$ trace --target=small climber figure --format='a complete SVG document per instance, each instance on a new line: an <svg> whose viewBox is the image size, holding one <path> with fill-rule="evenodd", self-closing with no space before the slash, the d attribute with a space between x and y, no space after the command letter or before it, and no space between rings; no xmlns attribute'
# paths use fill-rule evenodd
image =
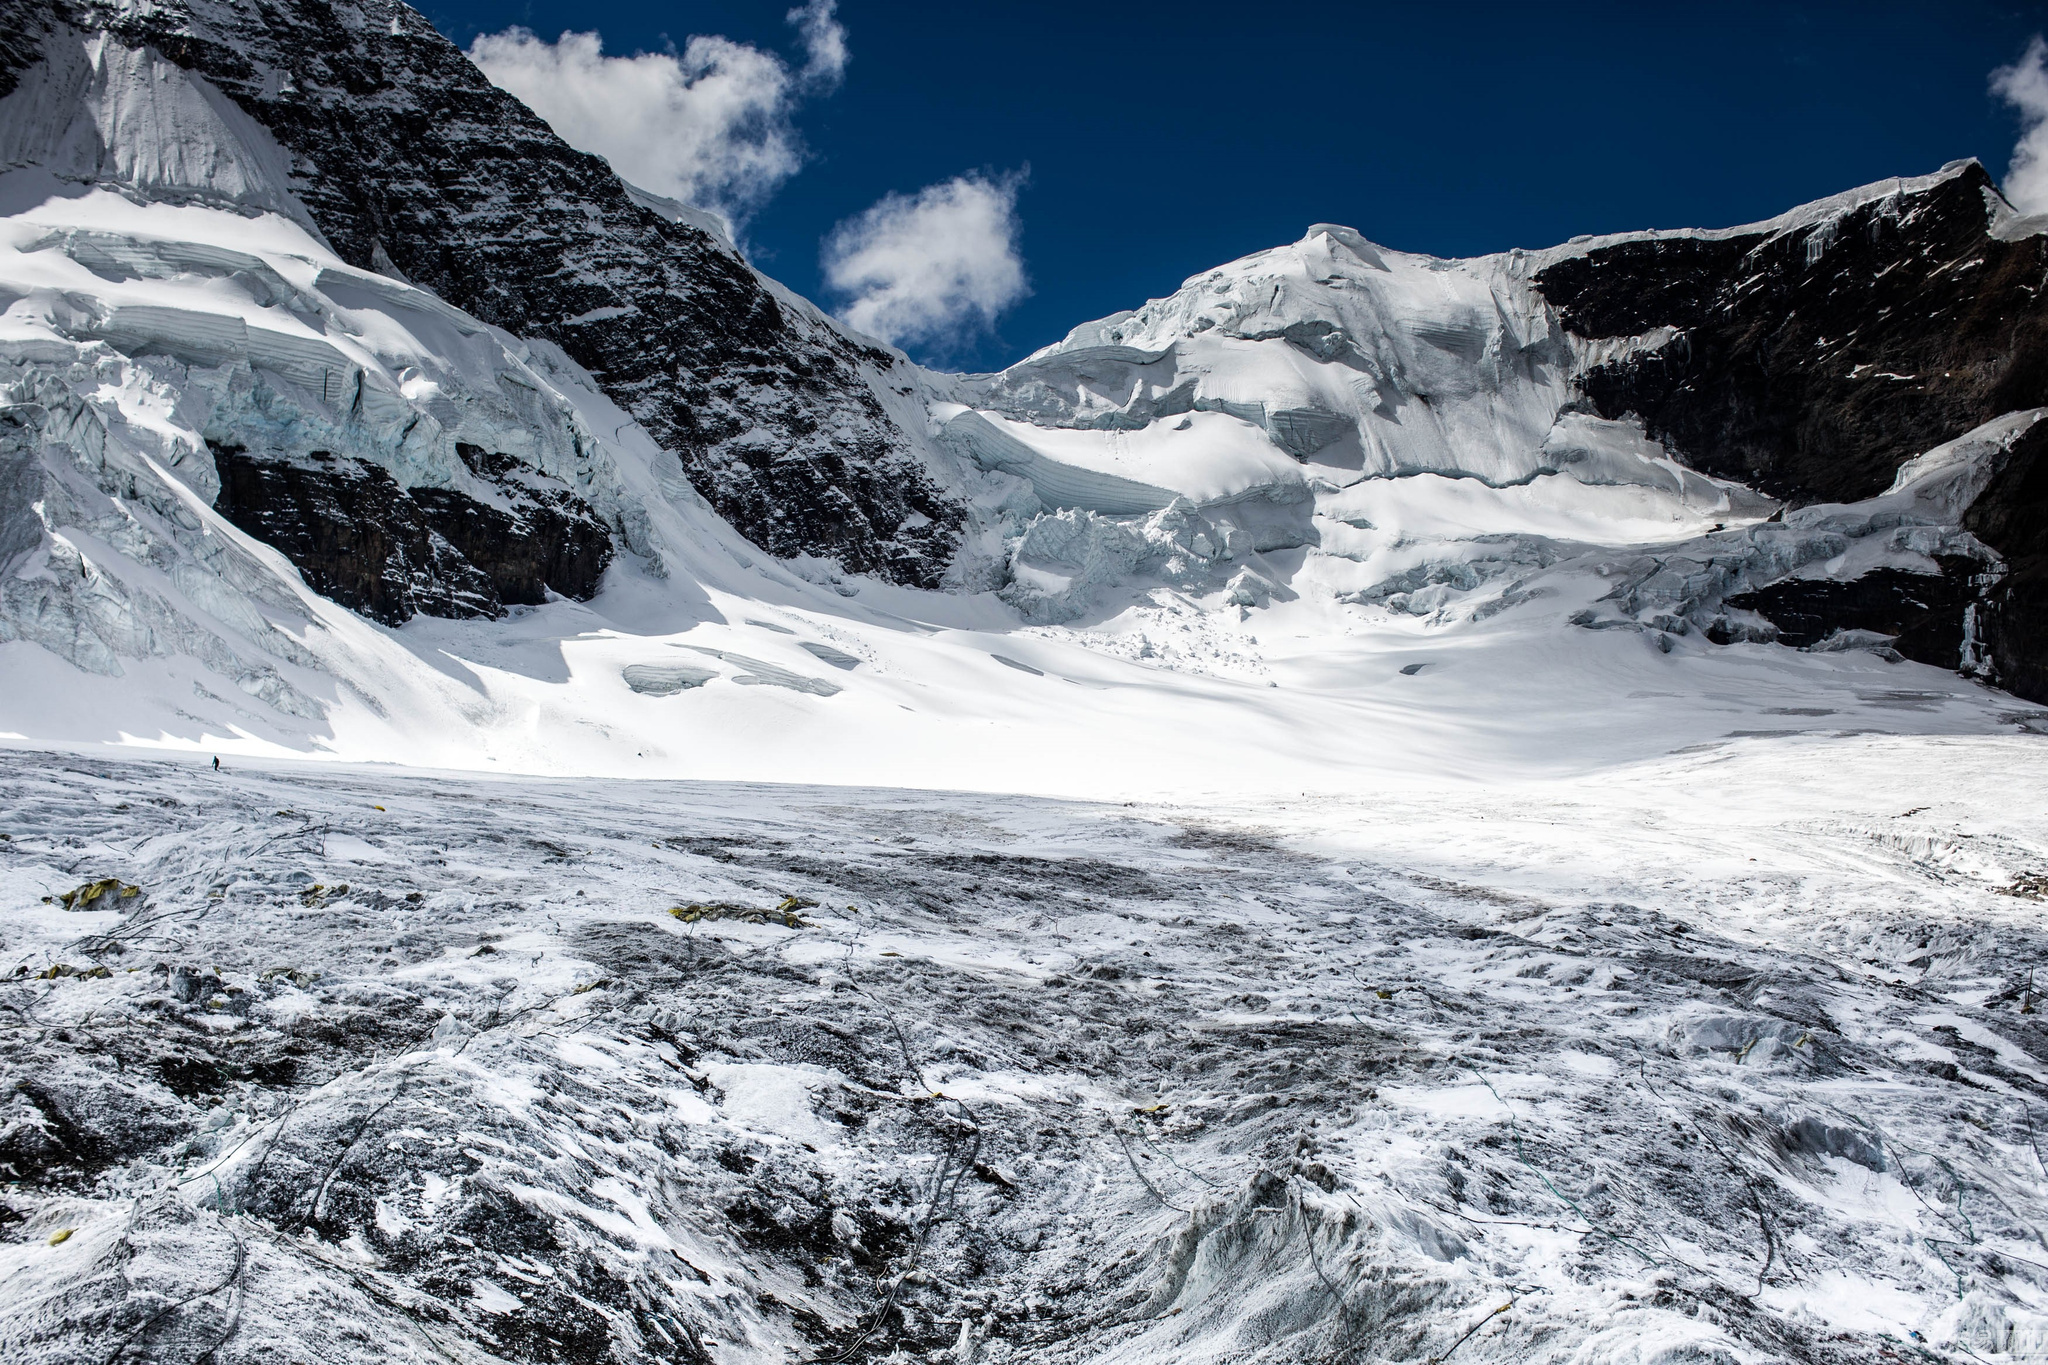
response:
<svg viewBox="0 0 2048 1365"><path fill-rule="evenodd" d="M215 772L219 772L221 767L220 761L217 755L212 758L212 767Z"/></svg>

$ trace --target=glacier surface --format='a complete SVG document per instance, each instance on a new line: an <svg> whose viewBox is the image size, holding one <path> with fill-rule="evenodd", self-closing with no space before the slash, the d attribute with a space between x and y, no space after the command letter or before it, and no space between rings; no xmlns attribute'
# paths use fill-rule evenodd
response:
<svg viewBox="0 0 2048 1365"><path fill-rule="evenodd" d="M0 992L18 1023L0 1029L0 1156L19 1178L0 1203L0 1336L13 1360L465 1360L1288 1362L1323 1359L1715 1362L2033 1359L2048 1342L2048 1295L2036 1230L2048 1211L2033 1104L2048 1083L2034 980L2048 845L2035 748L2008 738L1747 736L1584 778L1464 783L1389 780L1366 792L1209 801L1061 802L902 789L493 778L326 764L0 754ZM88 877L137 890L63 902Z"/></svg>

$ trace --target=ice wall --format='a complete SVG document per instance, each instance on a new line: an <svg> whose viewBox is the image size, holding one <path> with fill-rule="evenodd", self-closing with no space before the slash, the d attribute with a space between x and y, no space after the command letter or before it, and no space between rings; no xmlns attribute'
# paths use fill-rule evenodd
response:
<svg viewBox="0 0 2048 1365"><path fill-rule="evenodd" d="M254 723L313 726L382 647L352 619L312 592L282 556L238 531L215 510L222 488L215 452L297 470L370 469L394 486L512 512L523 481L592 510L641 575L663 576L689 525L714 522L674 461L606 400L556 347L513 339L401 280L349 267L326 248L291 197L275 144L204 82L145 50L125 49L107 37L58 37L0 107L0 205L0 393L0 640L35 642L89 673L119 675L139 661L184 656L267 709ZM485 452L505 474L483 479L460 448ZM405 670L395 653L370 671Z"/></svg>

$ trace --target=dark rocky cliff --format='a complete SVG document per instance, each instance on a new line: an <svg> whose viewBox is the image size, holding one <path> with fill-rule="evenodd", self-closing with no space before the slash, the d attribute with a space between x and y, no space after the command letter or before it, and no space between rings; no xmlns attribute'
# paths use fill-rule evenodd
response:
<svg viewBox="0 0 2048 1365"><path fill-rule="evenodd" d="M2007 557L2009 572L1984 595L1981 632L2001 686L2031 700L2048 702L2048 431L2038 425L2014 445L2011 459L1965 516L1965 526Z"/></svg>
<svg viewBox="0 0 2048 1365"><path fill-rule="evenodd" d="M354 265L403 275L491 324L558 343L683 463L704 497L743 533L776 555L812 552L897 581L935 587L958 545L964 512L933 477L862 374L895 368L895 359L779 302L743 261L706 233L643 209L601 159L574 151L516 99L496 88L416 11L392 0L295 0L288 4L187 0L133 7L93 0L0 0L0 92L38 55L37 33L58 22L152 48L219 87L294 155L295 189L335 250Z"/></svg>
<svg viewBox="0 0 2048 1365"><path fill-rule="evenodd" d="M2048 311L2040 296L2048 277L2048 236L2000 240L1989 232L1998 191L1980 166L1971 163L1917 191L1885 196L1798 230L1711 237L1657 236L1604 245L1546 268L1535 280L1571 332L1586 338L1626 337L1672 327L1671 341L1592 369L1581 382L1585 399L1603 417L1639 415L1648 431L1698 469L1739 480L1796 503L1857 500L1883 492L1904 461L2006 413L2048 404ZM1895 594L1877 583L1854 595L1857 615L1904 623L1916 657L1956 667L1965 611L1976 608L1972 631L1988 647L1994 681L2034 700L2048 700L2048 550L2043 530L2048 488L2041 441L2030 437L2015 446L2008 465L1971 509L1965 524L2008 562L2008 575L1990 584L1908 585Z"/></svg>
<svg viewBox="0 0 2048 1365"><path fill-rule="evenodd" d="M400 625L417 613L458 619L503 616L508 605L539 605L550 592L584 601L594 595L614 551L607 528L569 487L533 473L508 457L467 445L458 448L469 469L504 505L498 506L453 489L402 489L383 468L316 450L307 461L255 457L241 448L216 446L213 452L222 483L215 507L237 526L280 550L320 594L385 624Z"/></svg>

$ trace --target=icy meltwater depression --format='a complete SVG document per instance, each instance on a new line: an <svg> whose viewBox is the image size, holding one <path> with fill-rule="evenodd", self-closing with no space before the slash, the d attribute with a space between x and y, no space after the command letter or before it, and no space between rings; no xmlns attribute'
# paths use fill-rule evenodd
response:
<svg viewBox="0 0 2048 1365"><path fill-rule="evenodd" d="M49 750L0 756L0 962L5 962L1 1142L17 1222L0 1248L0 1341L15 1359L387 1359L596 1358L619 1342L654 1360L900 1359L1161 1362L1439 1359L1597 1362L2031 1358L2048 1349L2040 1092L2048 1073L2035 980L2048 861L2039 737L1742 737L1586 777L1195 804L1067 802L907 790L470 777L334 765L137 761Z"/></svg>

